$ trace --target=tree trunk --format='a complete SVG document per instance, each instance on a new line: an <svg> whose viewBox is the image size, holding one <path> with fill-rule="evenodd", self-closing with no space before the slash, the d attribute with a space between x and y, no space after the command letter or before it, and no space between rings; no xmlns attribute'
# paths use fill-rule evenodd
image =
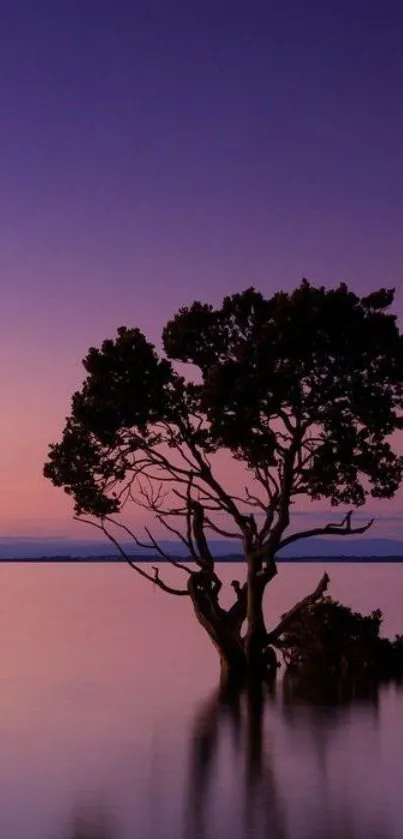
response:
<svg viewBox="0 0 403 839"><path fill-rule="evenodd" d="M220 607L217 600L206 589L198 585L196 574L193 579L189 579L189 591L197 620L208 634L219 655L220 663L220 685L223 690L227 691L237 690L242 687L245 683L247 669L245 652L240 630L240 625L231 620L230 614Z"/></svg>
<svg viewBox="0 0 403 839"><path fill-rule="evenodd" d="M211 574L204 571L196 572L189 577L188 588L197 620L208 634L219 655L220 661L221 687L230 691L239 689L247 683L251 685L258 685L267 680L271 681L277 670L277 661L274 649L268 645L266 629L263 614L263 597L266 584L275 576L277 570L273 561L273 568L262 568L262 562L253 558L248 560L248 573L246 585L235 588L239 600L227 611L223 609L218 602L218 594ZM241 636L242 625L247 620L247 631L245 637Z"/></svg>
<svg viewBox="0 0 403 839"><path fill-rule="evenodd" d="M246 659L243 649L239 649L232 655L228 656L227 652L220 652L220 688L223 693L229 695L235 694L245 686L247 674Z"/></svg>
<svg viewBox="0 0 403 839"><path fill-rule="evenodd" d="M323 597L329 582L329 576L325 573L314 590L299 602L283 616L275 628L267 633L263 612L263 598L266 585L277 573L274 557L265 556L264 563L257 552L247 557L248 567L246 583L241 587L238 581L233 581L233 586L237 594L237 600L228 611L219 606L218 598L221 584L216 575L207 567L189 575L188 589L197 620L207 633L218 653L220 661L221 687L224 691L237 691L247 684L250 689L257 689L264 681L272 682L276 674L278 665L275 648L283 648L282 635L287 632L304 611ZM246 635L242 638L241 631L246 620Z"/></svg>
<svg viewBox="0 0 403 839"><path fill-rule="evenodd" d="M264 677L264 657L265 641L267 634L263 613L263 598L265 587L265 579L261 572L261 563L257 563L253 558L248 558L248 567L247 584L248 588L247 597L247 632L245 640L245 651L247 663L248 679L251 683L261 681Z"/></svg>

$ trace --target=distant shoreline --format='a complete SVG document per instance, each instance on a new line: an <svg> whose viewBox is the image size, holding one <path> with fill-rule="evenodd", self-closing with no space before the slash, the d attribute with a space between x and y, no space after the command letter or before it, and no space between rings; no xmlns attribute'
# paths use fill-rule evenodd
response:
<svg viewBox="0 0 403 839"><path fill-rule="evenodd" d="M276 557L276 563L297 563L314 564L318 563L371 564L394 564L403 563L403 555L367 556L362 557L351 555L328 556L324 555L311 557ZM74 565L86 563L96 564L103 563L112 563L125 564L127 560L118 556L73 556L57 555L48 557L0 558L0 564L20 563L25 564L69 564ZM170 563L157 555L129 555L129 558L137 563ZM241 555L223 555L216 558L216 564L240 563L245 561ZM185 563L191 561L182 556L176 556L172 559Z"/></svg>

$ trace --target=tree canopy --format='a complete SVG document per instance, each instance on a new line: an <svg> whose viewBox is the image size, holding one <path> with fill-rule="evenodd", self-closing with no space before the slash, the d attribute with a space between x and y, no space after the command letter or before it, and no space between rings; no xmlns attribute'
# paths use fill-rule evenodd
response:
<svg viewBox="0 0 403 839"><path fill-rule="evenodd" d="M91 348L83 362L87 375L81 390L73 395L72 409L60 443L52 446L44 474L74 497L77 513L108 514L119 510L126 498L122 483L134 490L133 478L159 480L164 477L184 482L192 472L197 493L196 479L221 500L225 509L241 522L230 499L218 492L208 460L219 448L245 463L271 507L278 512L281 495L289 500L303 494L315 499L326 498L333 504L362 505L367 496L392 497L402 478L402 458L392 449L391 434L402 425L403 381L402 338L394 315L388 311L393 301L393 290L381 290L361 298L342 285L335 289L316 288L305 281L292 293L280 292L267 299L254 288L225 298L220 308L197 302L179 311L163 330L164 353L160 356L139 330L121 326L114 340L105 340L100 348ZM174 368L176 362L191 363L193 376L187 379Z"/></svg>
<svg viewBox="0 0 403 839"><path fill-rule="evenodd" d="M354 528L352 510L363 505L368 497L391 498L398 489L403 475L403 457L396 451L394 432L402 427L403 387L403 338L392 310L394 290L381 289L361 298L344 284L335 288L315 287L305 280L291 293L281 291L268 298L254 288L226 297L218 308L200 301L180 310L164 327L160 353L137 328L119 327L116 337L90 349L83 363L86 373L82 388L74 394L61 441L51 446L44 475L72 496L78 517L89 516L124 553L108 525L131 502L152 511L173 536L184 543L189 557L204 574L197 577L176 559L166 555L150 531L144 543L128 523L117 520L122 533L165 557L191 576L187 587L175 589L162 582L158 568L153 577L130 560L141 574L173 594L190 594L216 644L219 621L226 622L225 645L246 618L261 647L277 638L276 631L265 633L261 605L264 588L276 572L275 553L294 540L321 534L343 535L364 532L372 522ZM210 534L242 542L248 569L245 585L236 584L237 602L225 615L217 600L220 586L209 541ZM299 532L290 531L292 505L302 496L350 508L341 521ZM218 451L242 465L247 473L246 485L235 490L220 479L215 465ZM315 597L324 595L320 585Z"/></svg>

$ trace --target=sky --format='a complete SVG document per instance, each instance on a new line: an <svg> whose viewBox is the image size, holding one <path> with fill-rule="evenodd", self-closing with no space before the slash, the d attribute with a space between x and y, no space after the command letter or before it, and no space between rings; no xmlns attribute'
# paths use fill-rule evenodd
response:
<svg viewBox="0 0 403 839"><path fill-rule="evenodd" d="M58 440L73 392L83 378L80 361L89 347L114 334L119 325L139 326L157 343L164 323L181 306L200 298L219 303L223 295L254 285L266 294L296 286L304 276L327 287L345 280L359 293L383 285L397 287L397 309L402 312L403 222L403 7L399 0L326 0L255 1L211 0L126 0L2 0L0 12L0 367L2 402L0 416L0 535L55 535L75 532L69 500L41 477L48 442ZM390 505L372 505L371 512L401 514L403 493Z"/></svg>

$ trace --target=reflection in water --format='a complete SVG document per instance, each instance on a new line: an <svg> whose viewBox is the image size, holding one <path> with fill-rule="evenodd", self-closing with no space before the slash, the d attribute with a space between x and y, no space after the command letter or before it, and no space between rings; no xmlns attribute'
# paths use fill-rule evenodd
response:
<svg viewBox="0 0 403 839"><path fill-rule="evenodd" d="M234 792L238 801L244 796L240 815L248 835L269 835L276 839L285 839L282 813L283 809L277 790L272 767L263 752L263 734L262 730L264 699L262 695L228 695L217 692L198 710L191 735L191 762L189 774L188 808L184 835L202 837L206 834L209 817L208 809L214 783L217 779L217 769L221 756L220 751L222 743L230 750L229 758L231 767L236 767L243 762L240 778L236 776ZM255 818L256 814L261 814L258 823Z"/></svg>
<svg viewBox="0 0 403 839"><path fill-rule="evenodd" d="M125 567L100 565L23 566L2 564L0 742L0 839L193 839L204 832L205 839L277 839L397 839L403 836L401 781L403 774L403 689L386 686L370 697L319 695L317 686L277 682L276 693L249 701L246 695L233 700L215 695L201 706L200 700L216 682L216 660L198 625L190 622L187 607L159 596L149 587L128 585ZM390 619L386 634L401 630L401 600L403 565L367 566L363 585L361 568L345 564L331 568L335 596L367 611L379 604ZM279 578L274 611L282 613L299 597L299 591L315 583L316 566L284 564ZM222 565L228 582L236 576L236 567Z"/></svg>
<svg viewBox="0 0 403 839"><path fill-rule="evenodd" d="M297 707L299 702L305 702L312 707L318 706L326 709L331 713L337 712L341 709L353 704L357 706L360 702L377 707L379 702L379 684L374 681L362 681L356 682L352 680L330 679L325 680L308 676L304 677L290 670L285 675L283 681L283 692L284 702L289 703L290 707Z"/></svg>
<svg viewBox="0 0 403 839"><path fill-rule="evenodd" d="M300 678L291 672L285 675L282 685L282 693L281 714L284 721L295 736L302 735L307 741L307 748L315 757L318 770L318 792L326 783L328 763L332 755L332 744L337 738L338 732L348 725L349 714L360 715L360 708L365 714L368 726L376 727L379 720L379 686L374 683L363 684L359 686L353 684Z"/></svg>
<svg viewBox="0 0 403 839"><path fill-rule="evenodd" d="M378 825L372 817L363 825L362 816L348 801L339 801L326 772L326 765L339 731L345 727L347 718L360 705L360 714L364 708L373 724L377 726L377 691L371 690L358 700L350 693L332 695L327 686L320 705L300 700L302 686L291 679L264 691L234 696L223 695L218 691L199 707L191 733L189 781L184 836L205 839L209 837L269 837L275 839L380 839L393 837L385 823ZM279 722L295 737L299 733L308 740L309 757L315 759L319 783L315 785L314 800L306 799L291 775L277 770L278 755L271 735ZM215 813L215 798L223 798L223 769L236 777L228 814L227 828L220 832ZM308 752L305 744L304 755Z"/></svg>
<svg viewBox="0 0 403 839"><path fill-rule="evenodd" d="M117 834L112 825L110 817L100 808L93 808L83 811L75 812L71 824L65 833L62 839L117 839Z"/></svg>
<svg viewBox="0 0 403 839"><path fill-rule="evenodd" d="M284 807L278 791L272 765L263 749L263 727L264 697L261 693L230 696L217 692L202 706L196 717L191 737L191 763L189 775L188 809L185 835L203 837L206 833L208 809L213 784L217 779L217 768L221 758L220 751L222 745L230 747L230 766L240 768L241 777L236 778L234 791L238 801L242 801L240 815L247 836L270 836L274 839L287 839L284 824ZM231 743L225 742L228 734Z"/></svg>

